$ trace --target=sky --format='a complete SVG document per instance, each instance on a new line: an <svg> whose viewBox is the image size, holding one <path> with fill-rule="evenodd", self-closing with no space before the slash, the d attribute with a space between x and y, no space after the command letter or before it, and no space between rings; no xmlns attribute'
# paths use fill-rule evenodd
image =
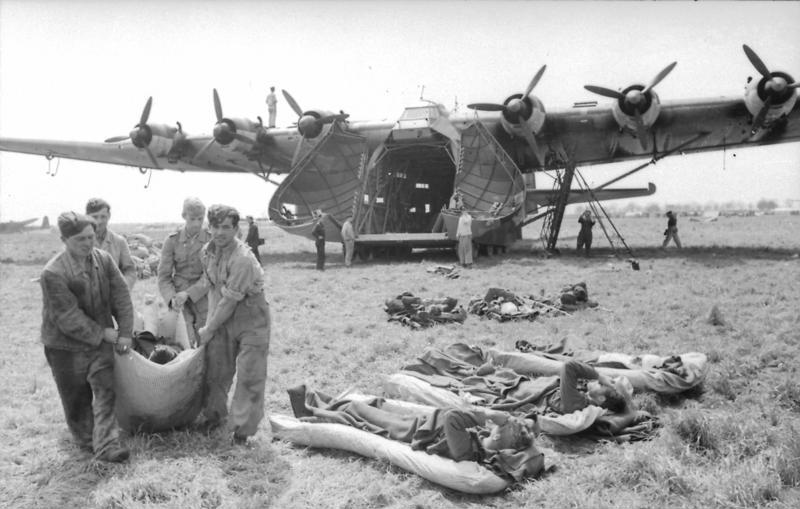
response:
<svg viewBox="0 0 800 509"><path fill-rule="evenodd" d="M757 74L742 51L742 43L752 47L770 69L782 70L800 78L800 2L613 2L363 1L339 2L299 1L72 1L0 0L0 137L97 141L128 133L137 122L148 96L154 96L150 122L172 124L179 120L188 134L210 133L215 122L211 90L217 87L226 117L266 116L265 96L270 85L290 91L303 109L345 110L352 120L396 120L406 106L417 104L424 85L424 97L461 112L469 102L498 102L523 89L542 64L548 68L534 92L548 108L567 107L580 100L610 101L583 90L586 83L616 88L647 81L673 60L679 64L656 88L662 100L743 96L746 78ZM43 157L0 152L0 220L16 220L82 209L87 199L100 195L112 204L112 222L179 222L182 199L196 195L206 203L228 203L245 213L264 217L274 187L250 175L218 175L154 171L150 181L135 168L66 160L47 162ZM780 145L668 158L617 184L629 188L657 184L657 194L635 201L640 204L755 202L761 198L800 199L800 142ZM598 184L637 165L631 162L582 169L590 184ZM277 125L288 126L297 118L279 94Z"/></svg>

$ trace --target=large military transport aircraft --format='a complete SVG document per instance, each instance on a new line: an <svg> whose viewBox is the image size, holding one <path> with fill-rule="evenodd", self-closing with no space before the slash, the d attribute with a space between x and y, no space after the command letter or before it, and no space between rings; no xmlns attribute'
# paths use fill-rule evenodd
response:
<svg viewBox="0 0 800 509"><path fill-rule="evenodd" d="M49 221L47 216L43 216L41 226L35 228L30 226L39 218L32 218L20 221L14 221L0 222L0 234L20 233L21 232L34 229L45 229L49 228Z"/></svg>
<svg viewBox="0 0 800 509"><path fill-rule="evenodd" d="M501 103L473 103L468 113L450 113L440 104L431 102L406 108L396 122L352 121L344 111L304 110L288 91L282 93L299 119L292 128L265 128L261 119L225 117L218 92L212 91L216 120L212 135L190 136L179 122L174 126L149 122L152 96L146 103L140 119L128 136L112 137L101 143L0 138L0 150L139 167L141 171L154 170L246 172L278 185L269 205L269 218L288 232L309 236L316 211L323 211L329 241L340 242L339 225L352 214L360 247L393 246L405 251L415 247L453 245L458 211L450 197L460 194L460 205L473 215L473 237L478 243L505 245L518 238L523 224L544 217L543 242L554 248L566 204L647 195L655 192L654 184L642 189L610 189L608 185L671 154L800 141L800 107L796 105L798 82L785 72L771 71L746 44L743 52L761 76L749 80L743 97L669 101L661 101L654 88L676 67L676 61L669 64L646 84L633 84L619 90L586 84L587 91L615 100L609 106L586 101L568 109L546 111L542 100L531 94L546 70L543 65L522 92L511 95ZM576 166L638 159L648 162L594 189L572 186ZM539 171L555 177L550 188L536 188L534 176ZM272 178L284 174L280 183Z"/></svg>

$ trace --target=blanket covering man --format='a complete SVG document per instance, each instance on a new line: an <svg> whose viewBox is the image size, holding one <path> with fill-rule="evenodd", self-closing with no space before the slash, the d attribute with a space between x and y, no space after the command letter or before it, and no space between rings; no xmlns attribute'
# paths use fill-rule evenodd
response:
<svg viewBox="0 0 800 509"><path fill-rule="evenodd" d="M497 474L515 482L537 476L544 470L544 455L533 442L538 429L535 420L517 418L503 412L486 409L436 409L431 413L402 412L384 409L382 398L372 398L366 401L343 398L336 399L319 392L308 390L302 385L289 390L290 400L295 416L307 422L324 422L348 425L394 440L409 443L414 450L422 450L458 461L475 461L489 468Z"/></svg>

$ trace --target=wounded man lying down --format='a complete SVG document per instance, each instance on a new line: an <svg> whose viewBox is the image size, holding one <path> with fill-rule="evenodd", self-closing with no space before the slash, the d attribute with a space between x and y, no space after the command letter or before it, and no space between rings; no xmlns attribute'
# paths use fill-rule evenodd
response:
<svg viewBox="0 0 800 509"><path fill-rule="evenodd" d="M544 468L544 456L534 444L534 439L539 430L536 420L512 416L505 412L480 408L460 409L436 409L432 412L391 409L384 408L384 399L376 397L356 400L345 397L335 399L302 386L288 390L295 417L307 422L332 423L348 425L394 440L409 443L414 450L422 450L458 461L475 461L485 466L501 476L517 481L539 475Z"/></svg>

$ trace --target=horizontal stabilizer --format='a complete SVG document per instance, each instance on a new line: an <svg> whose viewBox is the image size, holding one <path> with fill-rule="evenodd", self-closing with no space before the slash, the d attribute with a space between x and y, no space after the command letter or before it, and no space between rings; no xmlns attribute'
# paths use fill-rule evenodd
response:
<svg viewBox="0 0 800 509"><path fill-rule="evenodd" d="M651 195L655 193L656 187L654 183L649 183L647 188L626 188L594 190L590 192L586 190L576 189L571 189L567 204L583 203L591 201L595 199L599 201L631 198ZM526 211L536 210L536 207L545 207L556 200L556 191L552 190L527 188L526 193Z"/></svg>

